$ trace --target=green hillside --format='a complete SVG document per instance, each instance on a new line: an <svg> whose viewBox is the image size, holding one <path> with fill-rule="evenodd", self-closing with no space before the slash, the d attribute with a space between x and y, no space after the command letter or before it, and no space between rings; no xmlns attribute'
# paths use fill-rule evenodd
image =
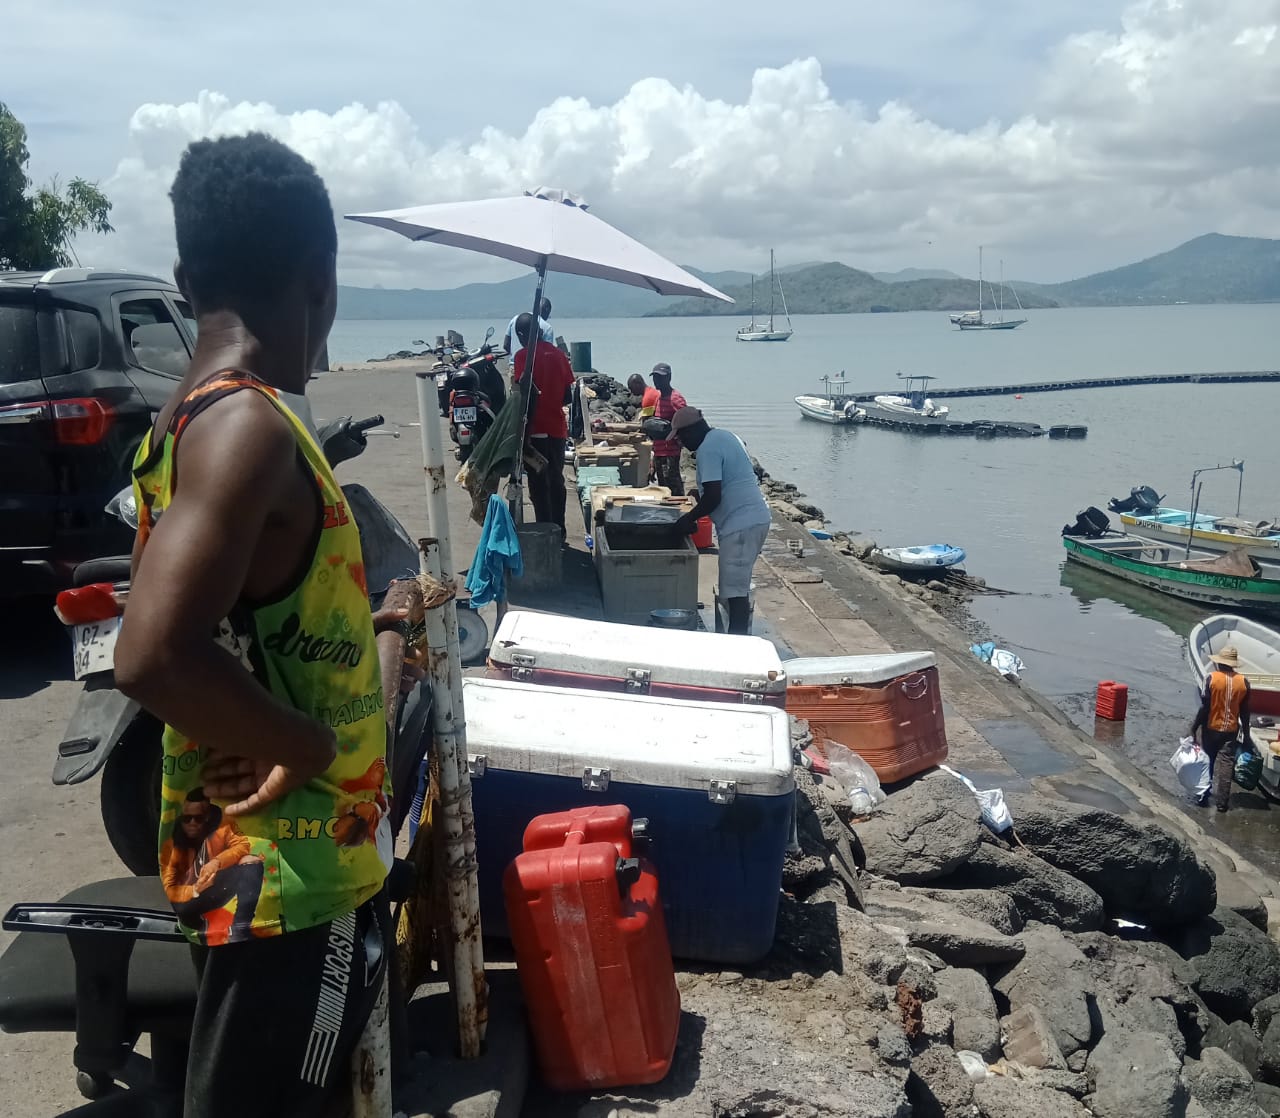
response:
<svg viewBox="0 0 1280 1118"><path fill-rule="evenodd" d="M1063 305L1128 305L1148 303L1222 303L1267 302L1280 300L1280 240L1205 234L1172 250L1131 265L1040 289L1051 294Z"/></svg>
<svg viewBox="0 0 1280 1118"><path fill-rule="evenodd" d="M977 286L974 280L933 278L885 282L868 273L831 261L788 274L785 284L787 307L794 314L885 312L915 310L966 311L976 306ZM693 299L669 302L649 312L648 316L742 315L750 312L750 287L724 288L736 302L736 306ZM1039 308L1057 306L1053 298L1041 293L1024 293L1018 289L1024 307ZM756 299L757 313L768 310L768 285L766 280L763 292L757 284ZM1006 291L1006 301L1016 307L1012 296Z"/></svg>

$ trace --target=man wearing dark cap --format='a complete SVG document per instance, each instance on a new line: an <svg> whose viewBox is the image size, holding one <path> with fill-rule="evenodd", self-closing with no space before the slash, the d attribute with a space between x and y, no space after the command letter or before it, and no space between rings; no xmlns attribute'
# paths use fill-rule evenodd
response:
<svg viewBox="0 0 1280 1118"><path fill-rule="evenodd" d="M653 445L654 469L658 484L669 488L673 496L684 496L684 488L680 467L682 446L674 436L665 440L655 440ZM671 387L672 371L668 363L658 363L653 367L651 376L658 393L654 414L656 418L671 421L676 413L687 406L685 398Z"/></svg>
<svg viewBox="0 0 1280 1118"><path fill-rule="evenodd" d="M528 443L548 460L543 470L529 473L529 491L537 522L552 523L559 527L563 536L565 525L566 486L563 473L568 429L564 408L569 403L575 380L569 360L557 347L543 340L537 340L534 354L533 389L536 395L530 409L527 430ZM513 383L519 384L523 377L528 356L527 348L533 327L532 315L525 313L516 317L515 328L520 348L515 354Z"/></svg>
<svg viewBox="0 0 1280 1118"><path fill-rule="evenodd" d="M700 518L708 515L715 524L719 557L718 596L725 601L729 615L728 633L747 635L750 630L750 592L753 567L765 543L772 517L761 493L754 467L742 441L728 430L711 428L697 408L683 407L672 418L672 434L681 445L696 454L698 491L696 507L677 521L678 529L691 536Z"/></svg>

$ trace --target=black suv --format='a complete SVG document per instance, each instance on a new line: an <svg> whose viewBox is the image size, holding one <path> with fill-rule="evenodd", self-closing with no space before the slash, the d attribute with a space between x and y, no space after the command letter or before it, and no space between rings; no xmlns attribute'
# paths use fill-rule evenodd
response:
<svg viewBox="0 0 1280 1118"><path fill-rule="evenodd" d="M131 550L131 532L103 511L109 499L129 482L131 461L154 418L185 372L194 345L195 323L190 307L172 283L150 276L84 269L57 269L46 273L0 272L0 598L53 591L68 585L74 565L87 559Z"/></svg>

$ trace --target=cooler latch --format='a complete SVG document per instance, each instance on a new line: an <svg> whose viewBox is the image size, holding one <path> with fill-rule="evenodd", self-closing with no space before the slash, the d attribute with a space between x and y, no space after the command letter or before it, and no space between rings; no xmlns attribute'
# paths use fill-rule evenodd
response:
<svg viewBox="0 0 1280 1118"><path fill-rule="evenodd" d="M717 804L730 804L736 799L736 781L712 779L709 784L708 795L710 802Z"/></svg>
<svg viewBox="0 0 1280 1118"><path fill-rule="evenodd" d="M764 700L763 695L756 693L744 692L741 696L741 701L745 704L758 705L762 705Z"/></svg>
<svg viewBox="0 0 1280 1118"><path fill-rule="evenodd" d="M467 761L468 772L471 777L476 778L483 778L487 769L487 755L469 755Z"/></svg>
<svg viewBox="0 0 1280 1118"><path fill-rule="evenodd" d="M525 682L532 680L534 673L533 667L513 667L511 670L511 680Z"/></svg>
<svg viewBox="0 0 1280 1118"><path fill-rule="evenodd" d="M585 767L583 771L582 785L585 790L592 791L605 791L609 786L611 771L606 768Z"/></svg>
<svg viewBox="0 0 1280 1118"><path fill-rule="evenodd" d="M626 668L626 691L630 693L648 693L651 680L651 673L649 669L637 668Z"/></svg>

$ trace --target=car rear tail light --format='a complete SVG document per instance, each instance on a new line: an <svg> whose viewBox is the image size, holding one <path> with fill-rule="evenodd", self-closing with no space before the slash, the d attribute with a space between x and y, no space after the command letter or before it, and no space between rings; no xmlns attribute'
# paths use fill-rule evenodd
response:
<svg viewBox="0 0 1280 1118"><path fill-rule="evenodd" d="M50 402L30 403L0 407L0 424L8 426L23 423L41 423L52 422L54 439L60 444L81 446L94 445L102 441L114 422L115 414L111 407L94 398L69 398Z"/></svg>
<svg viewBox="0 0 1280 1118"><path fill-rule="evenodd" d="M52 401L51 408L56 441L63 444L83 446L96 444L102 441L113 424L115 413L111 407L94 398L71 398Z"/></svg>
<svg viewBox="0 0 1280 1118"><path fill-rule="evenodd" d="M112 584L103 582L91 584L62 591L56 596L55 613L65 626L105 621L118 616L122 613L121 595L117 594Z"/></svg>

